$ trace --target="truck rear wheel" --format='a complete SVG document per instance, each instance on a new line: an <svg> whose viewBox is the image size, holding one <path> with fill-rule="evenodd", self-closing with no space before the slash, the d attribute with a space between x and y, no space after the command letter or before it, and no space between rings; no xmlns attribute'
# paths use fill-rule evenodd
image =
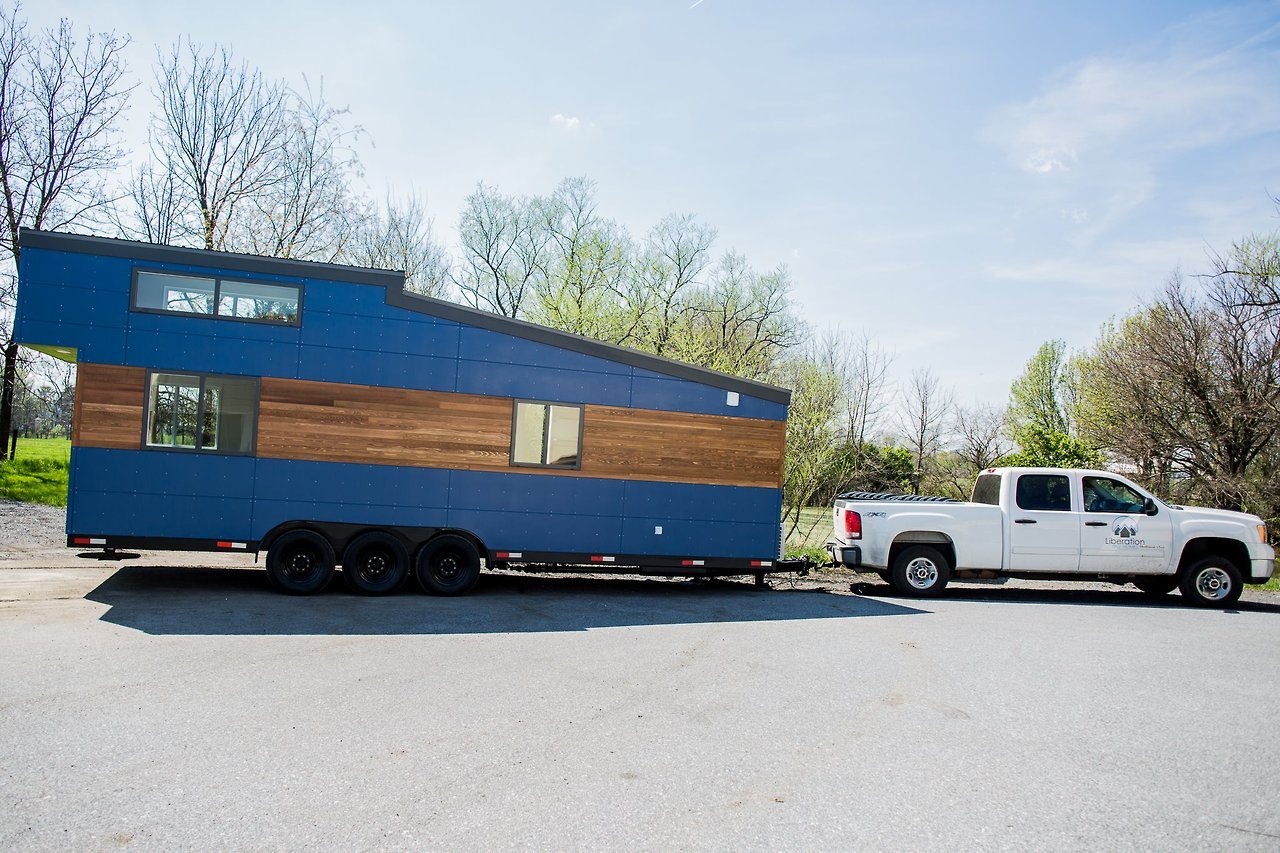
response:
<svg viewBox="0 0 1280 853"><path fill-rule="evenodd" d="M480 574L480 555L473 543L464 537L452 534L445 534L428 541L419 551L415 563L415 575L422 589L429 593L440 595L459 595L467 593L475 586Z"/></svg>
<svg viewBox="0 0 1280 853"><path fill-rule="evenodd" d="M890 583L901 594L914 597L935 597L941 594L950 577L951 569L945 557L935 548L923 545L906 547L895 556L890 571Z"/></svg>
<svg viewBox="0 0 1280 853"><path fill-rule="evenodd" d="M1181 574L1179 585L1180 591L1189 604L1202 607L1228 607L1238 600L1243 590L1243 578L1236 566L1228 560L1217 556L1210 556L1188 565Z"/></svg>
<svg viewBox="0 0 1280 853"><path fill-rule="evenodd" d="M334 551L328 540L316 531L305 529L297 529L285 533L276 539L269 548L265 563L269 580L278 591L293 595L309 595L319 592L325 588L333 576L335 565Z"/></svg>
<svg viewBox="0 0 1280 853"><path fill-rule="evenodd" d="M395 537L383 531L372 531L356 537L345 549L342 562L344 580L353 592L366 595L383 595L395 592L404 582L409 572L409 558L405 549Z"/></svg>

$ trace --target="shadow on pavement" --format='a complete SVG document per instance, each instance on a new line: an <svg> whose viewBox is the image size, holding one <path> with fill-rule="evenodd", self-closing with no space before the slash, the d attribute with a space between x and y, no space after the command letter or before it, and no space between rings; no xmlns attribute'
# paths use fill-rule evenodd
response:
<svg viewBox="0 0 1280 853"><path fill-rule="evenodd" d="M970 601L1003 604L1036 604L1077 605L1199 611L1203 609L1185 605L1178 593L1155 597L1132 588L1119 586L1110 590L1091 589L1067 586L1062 588L1018 587L999 585L967 586L949 585L940 598L930 601ZM897 600L922 604L923 602L901 596L885 583L859 582L854 585L859 595L874 600ZM1240 612L1280 613L1280 603L1264 602L1243 598L1222 613ZM1216 612L1209 607L1202 612Z"/></svg>
<svg viewBox="0 0 1280 853"><path fill-rule="evenodd" d="M455 598L428 597L408 585L399 594L374 599L347 593L339 576L322 595L294 598L274 592L262 570L149 567L122 567L84 597L109 607L101 620L155 635L400 635L584 631L593 628L681 624L762 622L919 614L927 611L899 603L814 590L758 590L750 583L719 581L712 583L649 579L484 574L472 594Z"/></svg>

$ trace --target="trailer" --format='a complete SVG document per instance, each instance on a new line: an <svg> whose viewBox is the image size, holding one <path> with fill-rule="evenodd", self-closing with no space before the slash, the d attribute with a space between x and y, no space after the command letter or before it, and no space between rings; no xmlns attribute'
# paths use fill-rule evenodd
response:
<svg viewBox="0 0 1280 853"><path fill-rule="evenodd" d="M326 588L338 566L352 592L373 595L394 592L412 573L426 592L457 595L472 589L482 568L582 568L688 576L755 575L801 568L781 560L780 513L788 390L408 292L403 273L23 229L15 340L78 366L67 513L67 546L110 554L130 549L263 553L270 583L286 594L311 594Z"/></svg>

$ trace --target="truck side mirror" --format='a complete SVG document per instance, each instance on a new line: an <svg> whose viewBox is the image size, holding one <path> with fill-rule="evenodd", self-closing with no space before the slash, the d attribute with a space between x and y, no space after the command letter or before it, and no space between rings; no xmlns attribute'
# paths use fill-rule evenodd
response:
<svg viewBox="0 0 1280 853"><path fill-rule="evenodd" d="M1146 515L1153 516L1158 513L1158 509L1157 505L1153 499L1149 497L1145 498L1143 507Z"/></svg>

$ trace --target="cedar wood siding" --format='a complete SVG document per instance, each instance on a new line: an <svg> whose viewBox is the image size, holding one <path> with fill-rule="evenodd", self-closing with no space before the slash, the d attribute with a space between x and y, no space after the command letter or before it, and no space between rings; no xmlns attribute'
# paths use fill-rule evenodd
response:
<svg viewBox="0 0 1280 853"><path fill-rule="evenodd" d="M584 406L581 470L514 467L509 463L513 398L264 377L261 381L255 455L265 458L356 463L558 476L775 488L781 485L786 422L745 418L593 405ZM140 448L145 400L145 369L82 363L79 369L74 440L76 446L127 449Z"/></svg>

